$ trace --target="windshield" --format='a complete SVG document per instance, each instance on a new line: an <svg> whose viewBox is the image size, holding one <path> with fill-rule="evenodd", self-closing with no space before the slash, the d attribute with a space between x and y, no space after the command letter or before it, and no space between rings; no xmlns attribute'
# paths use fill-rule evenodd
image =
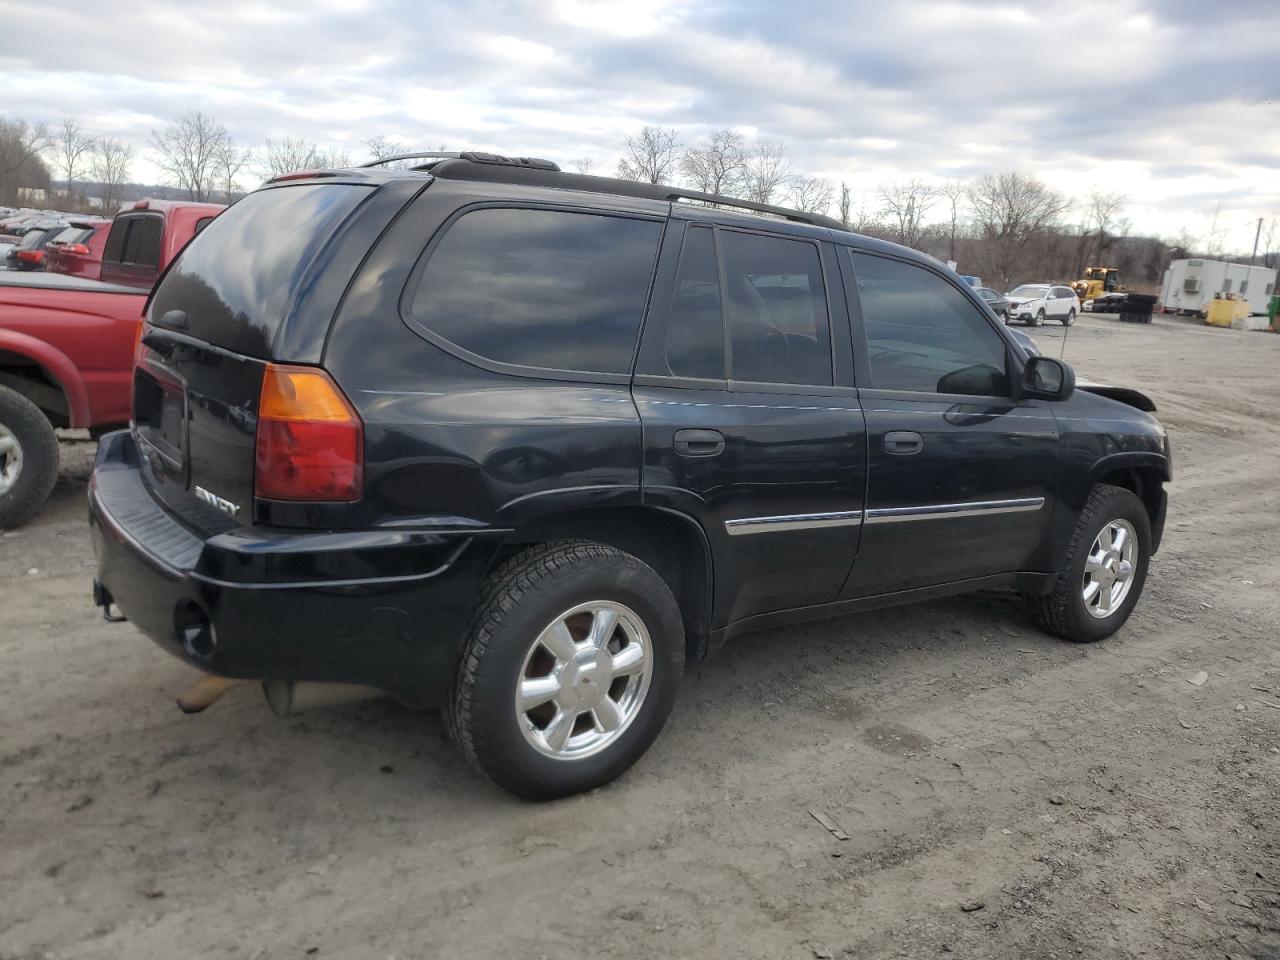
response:
<svg viewBox="0 0 1280 960"><path fill-rule="evenodd" d="M1010 296L1030 298L1038 298L1044 296L1048 290L1048 285L1034 285L1030 284L1020 286L1013 290Z"/></svg>

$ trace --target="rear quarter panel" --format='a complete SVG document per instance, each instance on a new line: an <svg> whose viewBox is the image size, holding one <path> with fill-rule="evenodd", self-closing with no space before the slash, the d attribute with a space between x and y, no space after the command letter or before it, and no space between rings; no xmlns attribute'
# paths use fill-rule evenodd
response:
<svg viewBox="0 0 1280 960"><path fill-rule="evenodd" d="M75 428L127 423L130 414L132 355L145 295L137 291L118 292L105 287L60 289L0 283L0 349L24 356L41 365L67 394Z"/></svg>

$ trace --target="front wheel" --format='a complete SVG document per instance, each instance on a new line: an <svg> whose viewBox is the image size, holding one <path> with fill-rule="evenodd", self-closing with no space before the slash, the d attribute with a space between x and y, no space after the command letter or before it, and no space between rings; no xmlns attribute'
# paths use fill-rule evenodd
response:
<svg viewBox="0 0 1280 960"><path fill-rule="evenodd" d="M1046 316L1045 310L1042 307L1035 315L1033 323L1037 327L1043 326Z"/></svg>
<svg viewBox="0 0 1280 960"><path fill-rule="evenodd" d="M31 518L45 502L57 479L59 462L58 440L52 426L40 409L24 396L9 388L0 387L0 529L16 528Z"/></svg>
<svg viewBox="0 0 1280 960"><path fill-rule="evenodd" d="M1042 628L1074 642L1096 642L1112 635L1128 620L1143 590L1151 553L1150 520L1143 502L1130 490L1101 483L1090 494L1048 595L1031 599L1032 615Z"/></svg>
<svg viewBox="0 0 1280 960"><path fill-rule="evenodd" d="M649 565L615 548L593 542L569 541L538 546L511 559L493 575L479 608L459 666L448 711L452 738L473 766L503 788L526 799L551 799L598 787L620 775L644 753L657 736L672 708L684 664L684 633L679 607L666 582Z"/></svg>
<svg viewBox="0 0 1280 960"><path fill-rule="evenodd" d="M1073 307L1062 321L1064 326L1072 326L1076 318L1076 312Z"/></svg>

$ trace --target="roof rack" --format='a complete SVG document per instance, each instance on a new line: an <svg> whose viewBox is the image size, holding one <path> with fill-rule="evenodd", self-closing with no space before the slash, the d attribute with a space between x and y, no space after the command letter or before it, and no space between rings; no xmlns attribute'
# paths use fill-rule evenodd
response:
<svg viewBox="0 0 1280 960"><path fill-rule="evenodd" d="M390 162L396 159L432 158L436 161L427 167L433 175L447 179L514 183L579 190L671 202L692 201L717 207L734 208L767 215L794 222L840 230L846 229L842 223L828 216L757 202L660 184L655 184L581 174L563 173L553 162L531 158L510 158L472 152L411 154L378 162Z"/></svg>
<svg viewBox="0 0 1280 960"><path fill-rule="evenodd" d="M406 153L387 157L361 164L360 168L369 168L400 161L416 159L444 160L449 159L460 159L475 163L559 172L559 166L551 161L539 158L525 157L508 157L500 155L475 151L450 152L444 151ZM421 165L429 168L435 164Z"/></svg>

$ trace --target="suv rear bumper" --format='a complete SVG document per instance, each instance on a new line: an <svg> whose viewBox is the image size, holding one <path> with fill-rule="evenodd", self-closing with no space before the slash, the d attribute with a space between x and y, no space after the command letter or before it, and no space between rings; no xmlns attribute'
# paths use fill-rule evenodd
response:
<svg viewBox="0 0 1280 960"><path fill-rule="evenodd" d="M358 683L377 687L413 707L434 706L445 699L467 626L503 530L305 532L243 528L203 538L178 522L152 496L143 482L136 443L126 430L103 437L89 491L91 533L98 565L94 599L114 601L123 614L162 648L200 670L225 677Z"/></svg>

